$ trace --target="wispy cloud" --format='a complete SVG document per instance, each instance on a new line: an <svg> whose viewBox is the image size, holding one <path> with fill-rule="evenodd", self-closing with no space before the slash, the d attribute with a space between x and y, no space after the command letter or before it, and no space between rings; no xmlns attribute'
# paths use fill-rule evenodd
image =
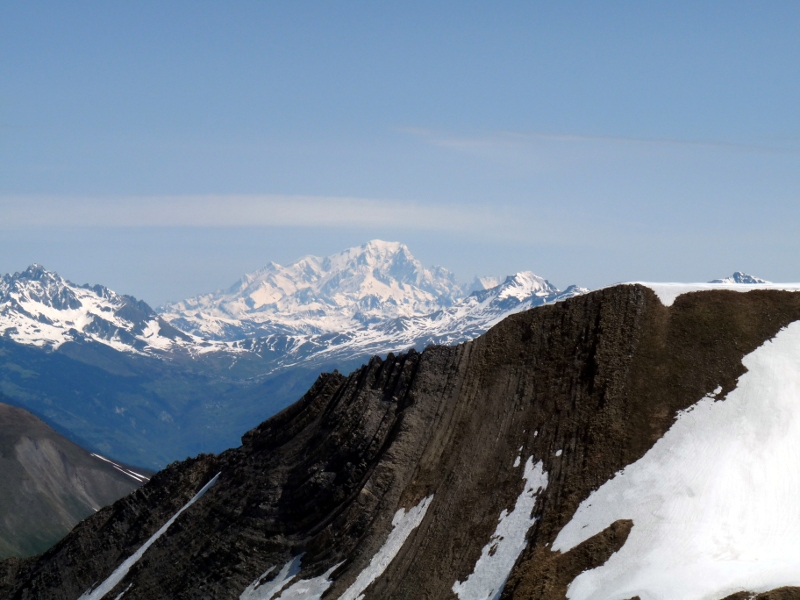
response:
<svg viewBox="0 0 800 600"><path fill-rule="evenodd" d="M498 207L438 205L428 203L362 198L274 195L187 195L183 196L149 196L108 198L86 197L0 197L1 227L245 227L249 226L362 227L392 227L428 230L473 231L502 224L508 216Z"/></svg>
<svg viewBox="0 0 800 600"><path fill-rule="evenodd" d="M657 148L687 148L785 154L800 154L800 139L769 140L755 143L746 143L712 140L688 140L661 138L642 138L615 136L601 136L565 133L554 133L540 132L528 133L505 131L494 132L481 135L465 135L417 127L400 127L398 131L414 136L431 145L458 150L524 148L547 143L574 144L605 146L645 146Z"/></svg>
<svg viewBox="0 0 800 600"><path fill-rule="evenodd" d="M178 195L104 198L92 197L0 197L0 230L18 228L148 228L169 227L187 228L218 227L286 227L364 230L366 236L394 232L400 236L413 232L462 236L477 240L527 244L551 244L586 243L595 238L597 219L559 213L542 213L534 203L518 204L495 202L481 204L452 204L361 198L281 195Z"/></svg>

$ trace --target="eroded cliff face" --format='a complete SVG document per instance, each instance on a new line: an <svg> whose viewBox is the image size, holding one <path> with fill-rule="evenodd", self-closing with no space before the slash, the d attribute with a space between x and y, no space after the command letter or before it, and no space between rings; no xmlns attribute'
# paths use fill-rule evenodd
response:
<svg viewBox="0 0 800 600"><path fill-rule="evenodd" d="M324 374L300 401L245 435L242 447L170 465L139 490L81 523L57 546L39 558L1 563L0 597L74 600L106 579L217 474L219 479L156 539L104 597L139 598L376 598L565 598L569 584L582 572L599 566L624 545L635 523L623 518L567 552L550 551L554 541L586 498L623 468L642 458L675 422L676 414L711 393L722 402L745 370L741 359L800 317L800 294L770 291L742 293L715 291L682 296L667 309L648 288L630 285L607 289L512 316L473 342L377 359L348 376Z"/></svg>

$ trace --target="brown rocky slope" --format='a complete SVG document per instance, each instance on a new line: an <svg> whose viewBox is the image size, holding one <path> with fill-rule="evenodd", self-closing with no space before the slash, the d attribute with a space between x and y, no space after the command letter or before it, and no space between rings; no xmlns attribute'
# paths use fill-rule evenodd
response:
<svg viewBox="0 0 800 600"><path fill-rule="evenodd" d="M675 415L721 385L723 399L744 372L742 359L800 316L800 293L767 291L737 292L715 291L683 295L667 309L649 288L625 284L512 316L473 342L374 360L349 376L324 374L300 401L246 434L239 448L170 465L139 490L82 522L59 544L38 558L0 562L0 597L18 599L76 599L102 581L138 549L204 485L219 473L214 485L182 513L104 597L111 598L273 598L267 591L284 565L302 555L300 570L283 587L283 598L347 598L397 525L398 509L426 506L422 519L363 590L365 598L455 599L454 583L467 581L501 520L529 490L535 522L525 525L526 542L491 598L564 599L569 583L582 571L599 566L624 544L633 523L621 520L565 554L548 550L560 530L569 522L580 503L618 471L642 457L675 421ZM532 486L522 478L535 462L546 476ZM302 596L292 582L324 582L318 595L308 583ZM758 598L800 598L793 590L784 589ZM487 555L502 552L500 537Z"/></svg>

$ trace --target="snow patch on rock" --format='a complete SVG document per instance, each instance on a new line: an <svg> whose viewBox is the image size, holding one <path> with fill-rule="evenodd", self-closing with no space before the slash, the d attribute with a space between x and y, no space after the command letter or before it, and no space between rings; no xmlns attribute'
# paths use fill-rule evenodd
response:
<svg viewBox="0 0 800 600"><path fill-rule="evenodd" d="M541 460L534 465L532 456L527 459L523 476L525 484L512 512L503 509L498 524L488 544L484 547L471 575L463 582L456 581L451 589L461 600L498 600L516 560L527 545L527 532L537 519L532 514L539 492L547 488L548 476L544 469Z"/></svg>
<svg viewBox="0 0 800 600"><path fill-rule="evenodd" d="M265 582L266 577L274 571L275 565L268 568L259 578L254 581L244 590L240 596L240 600L271 600L275 594L279 593L281 589L294 579L301 569L302 553L285 564L273 579Z"/></svg>
<svg viewBox="0 0 800 600"><path fill-rule="evenodd" d="M742 360L747 372L739 378L737 387L720 401L710 394L680 414L666 434L643 456L591 494L579 507L572 519L559 533L552 548L564 553L621 519L631 519L634 525L624 546L603 565L580 574L567 589L570 600L608 600L638 596L644 600L697 600L723 597L743 590L761 592L784 586L800 586L800 511L796 508L800 490L800 324L796 321Z"/></svg>
<svg viewBox="0 0 800 600"><path fill-rule="evenodd" d="M322 596L333 583L330 577L333 572L342 565L344 560L328 569L325 573L317 577L306 580L300 580L284 590L278 598L278 600L321 600Z"/></svg>
<svg viewBox="0 0 800 600"><path fill-rule="evenodd" d="M92 590L88 590L77 600L100 600L122 581L129 571L132 566L137 563L147 550L164 534L180 515L200 498L215 484L219 477L218 473L192 498L180 509L152 536L132 555L127 559L105 580L98 586Z"/></svg>
<svg viewBox="0 0 800 600"><path fill-rule="evenodd" d="M369 564L358 576L355 582L345 591L339 600L363 600L363 593L371 583L375 581L385 570L397 554L412 531L418 527L422 521L433 498L433 494L423 499L420 503L408 510L400 509L395 513L392 523L393 528L384 544L372 559Z"/></svg>
<svg viewBox="0 0 800 600"><path fill-rule="evenodd" d="M239 600L271 600L275 599L292 600L319 600L331 584L330 576L342 563L336 564L320 576L306 580L301 580L289 585L294 580L301 569L302 558L305 554L300 554L284 565L274 579L265 582L264 580L276 567L271 567L242 592Z"/></svg>

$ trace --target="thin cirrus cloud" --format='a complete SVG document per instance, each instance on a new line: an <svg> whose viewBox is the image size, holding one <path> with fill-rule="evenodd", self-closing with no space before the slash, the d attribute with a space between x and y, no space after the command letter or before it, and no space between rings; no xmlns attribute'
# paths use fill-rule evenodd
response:
<svg viewBox="0 0 800 600"><path fill-rule="evenodd" d="M471 136L419 127L399 127L396 131L415 137L428 144L439 147L465 151L483 149L523 149L545 144L582 145L592 145L598 147L646 147L668 149L700 149L762 153L795 154L800 153L800 139L793 138L764 140L752 143L744 143L716 140L689 140L648 138L536 132L530 133L507 131L492 132L484 135Z"/></svg>
<svg viewBox="0 0 800 600"><path fill-rule="evenodd" d="M59 197L0 197L0 211L3 215L1 227L277 227L284 226L317 227L392 227L421 230L436 230L468 233L502 225L506 215L496 208L425 204L416 202L339 197L265 195L185 195L109 198Z"/></svg>

